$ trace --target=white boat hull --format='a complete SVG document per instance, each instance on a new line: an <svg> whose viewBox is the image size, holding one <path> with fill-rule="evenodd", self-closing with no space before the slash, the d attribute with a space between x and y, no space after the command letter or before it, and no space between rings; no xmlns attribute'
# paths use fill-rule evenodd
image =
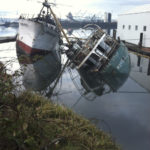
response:
<svg viewBox="0 0 150 150"><path fill-rule="evenodd" d="M59 36L60 36L54 25L49 24L45 24L42 22L37 22L32 20L26 19L20 19L19 22L19 29L17 39L17 45L19 48L20 49L27 54L32 55L32 54L43 53L48 53L53 51L54 53L54 50L57 54L59 50L59 40L60 42Z"/></svg>

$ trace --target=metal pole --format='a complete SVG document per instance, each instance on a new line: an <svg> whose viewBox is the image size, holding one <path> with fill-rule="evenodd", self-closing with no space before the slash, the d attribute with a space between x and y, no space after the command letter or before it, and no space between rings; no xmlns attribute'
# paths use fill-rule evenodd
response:
<svg viewBox="0 0 150 150"><path fill-rule="evenodd" d="M68 38L61 25L55 14L51 8L50 6L51 15L52 14L57 25L60 31L61 31L69 45L71 45L71 44ZM58 83L60 78L64 71L69 62L69 59L68 59L62 69L62 70L59 75L56 81L55 82L55 83L51 91L51 95L52 94Z"/></svg>
<svg viewBox="0 0 150 150"><path fill-rule="evenodd" d="M65 38L69 45L70 45L70 42L68 38L61 25L55 14L51 8L50 6L51 15L52 14L54 18L54 20L55 20L57 25L59 29L63 34Z"/></svg>
<svg viewBox="0 0 150 150"><path fill-rule="evenodd" d="M39 14L38 15L37 22L38 20L41 15L43 9L44 9L44 5L42 8L42 9L41 9Z"/></svg>

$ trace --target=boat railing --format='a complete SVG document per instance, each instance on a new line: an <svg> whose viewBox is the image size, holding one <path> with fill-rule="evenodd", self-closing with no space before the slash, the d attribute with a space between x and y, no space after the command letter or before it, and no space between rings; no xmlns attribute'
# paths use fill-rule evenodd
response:
<svg viewBox="0 0 150 150"><path fill-rule="evenodd" d="M20 17L22 19L32 19L38 16L34 14L21 14Z"/></svg>
<svg viewBox="0 0 150 150"><path fill-rule="evenodd" d="M103 36L98 40L93 48L87 55L83 60L77 67L77 69L80 69L83 65L88 59L92 54L94 54L98 56L99 58L103 58L108 59L106 55L104 53L97 49L98 45L103 41L106 35L107 34L103 34Z"/></svg>

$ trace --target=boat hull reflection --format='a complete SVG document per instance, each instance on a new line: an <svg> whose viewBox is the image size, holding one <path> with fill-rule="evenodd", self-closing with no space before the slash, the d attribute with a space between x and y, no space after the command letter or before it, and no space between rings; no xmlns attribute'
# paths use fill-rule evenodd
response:
<svg viewBox="0 0 150 150"><path fill-rule="evenodd" d="M17 47L17 52L18 58L21 68L23 72L23 84L26 89L30 89L36 91L41 91L46 89L57 77L60 72L61 68L61 59L58 59L58 55L57 57L56 53L51 53L53 52L43 55L37 55L29 56L23 53L23 51Z"/></svg>
<svg viewBox="0 0 150 150"><path fill-rule="evenodd" d="M130 57L129 57L127 49L123 49L125 48L124 45L121 44L120 46L111 59L102 69L98 71L90 70L86 68L83 67L78 70L79 73L81 78L81 85L87 90L85 91L91 92L91 91L95 93L97 95L102 95L111 92L115 92L124 84L127 79L129 75L130 69Z"/></svg>

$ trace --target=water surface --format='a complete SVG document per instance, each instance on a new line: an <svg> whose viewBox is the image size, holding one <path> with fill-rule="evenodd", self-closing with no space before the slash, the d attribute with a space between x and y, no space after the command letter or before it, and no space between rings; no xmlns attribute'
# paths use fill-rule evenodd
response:
<svg viewBox="0 0 150 150"><path fill-rule="evenodd" d="M81 83L80 76L76 76L76 80L72 80L69 72L67 67L59 83L54 91L53 97L51 98L55 103L59 103L64 105L72 109L79 114L84 116L93 122L99 128L111 134L114 140L119 144L120 144L123 150L150 150L150 141L149 143L150 135L150 116L149 118L150 110L150 95L149 91L150 87L149 80L150 80L150 76L147 76L147 59L142 58L142 62L140 67L137 67L136 62L137 64L137 56L131 54L131 70L130 75L124 84L115 93L111 92L100 96L93 92L86 92L85 87ZM16 52L15 47L15 42L0 44L0 61L7 63L7 61L13 61L7 65L10 71L14 71L20 69L20 65L18 61ZM77 72L74 70L72 70L74 76Z"/></svg>

